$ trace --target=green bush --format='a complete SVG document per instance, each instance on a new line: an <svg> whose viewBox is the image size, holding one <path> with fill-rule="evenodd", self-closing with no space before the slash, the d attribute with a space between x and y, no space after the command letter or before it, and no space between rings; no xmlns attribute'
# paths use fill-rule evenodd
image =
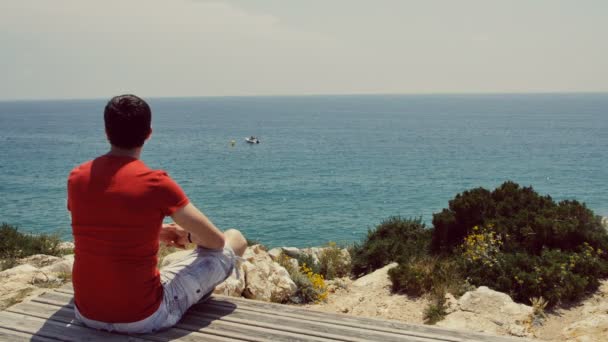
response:
<svg viewBox="0 0 608 342"><path fill-rule="evenodd" d="M63 254L58 245L62 242L57 235L49 235L45 234L37 235L23 233L19 232L17 227L2 222L0 229L0 259L14 259L23 258L31 255L40 254L59 256Z"/></svg>
<svg viewBox="0 0 608 342"><path fill-rule="evenodd" d="M467 273L472 283L479 286L484 285L499 291L509 293L514 300L521 302L525 302L534 297L542 297L548 301L550 306L554 306L564 302L570 302L581 298L590 291L597 289L600 278L608 276L608 265L590 245L584 245L580 252L566 252L546 249L538 256L525 253L503 253L498 256L498 264L490 267L481 262L467 263Z"/></svg>
<svg viewBox="0 0 608 342"><path fill-rule="evenodd" d="M351 259L352 271L353 276L358 277L364 274L369 273L386 265L392 262L396 262L405 263L414 257L421 256L428 254L428 248L432 233L430 229L427 229L420 219L404 219L400 217L391 217L383 222L373 230L369 230L365 241L361 244L355 244L351 251Z"/></svg>
<svg viewBox="0 0 608 342"><path fill-rule="evenodd" d="M449 208L433 216L434 229L431 246L432 251L436 253L453 253L455 248L461 245L465 237L471 234L473 226L494 226L498 234L505 236L509 235L509 239L505 239L504 252L524 252L539 255L544 248L574 251L585 242L596 248L608 249L608 236L602 226L600 217L595 215L585 205L575 201L562 201L557 203L549 196L541 196L530 187L522 187L512 182L506 182L492 192L482 188L473 189L459 194L449 202Z"/></svg>
<svg viewBox="0 0 608 342"><path fill-rule="evenodd" d="M452 258L441 258L429 256L425 256L406 263L401 263L396 267L389 270L389 276L391 280L393 291L406 294L410 296L420 296L427 293L434 294L441 294L440 297L449 292L454 295L459 296L470 289L470 284L462 276L462 267L460 263Z"/></svg>
<svg viewBox="0 0 608 342"><path fill-rule="evenodd" d="M337 246L335 242L330 242L324 250L319 254L319 272L325 279L329 280L340 277L346 276L350 274L351 264L344 256L341 248Z"/></svg>

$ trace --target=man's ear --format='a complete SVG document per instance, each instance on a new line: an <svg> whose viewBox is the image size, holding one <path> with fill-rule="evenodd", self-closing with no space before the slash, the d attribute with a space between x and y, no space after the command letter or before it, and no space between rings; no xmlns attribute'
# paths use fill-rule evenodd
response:
<svg viewBox="0 0 608 342"><path fill-rule="evenodd" d="M152 134L152 129L150 126L150 130L146 138L146 140L150 139L150 138Z"/></svg>

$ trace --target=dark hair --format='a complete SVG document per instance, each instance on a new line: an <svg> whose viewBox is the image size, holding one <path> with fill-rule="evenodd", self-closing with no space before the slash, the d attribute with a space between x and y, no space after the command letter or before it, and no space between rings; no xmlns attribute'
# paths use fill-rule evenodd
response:
<svg viewBox="0 0 608 342"><path fill-rule="evenodd" d="M127 94L113 97L106 105L104 112L105 127L109 141L113 145L120 148L129 149L143 146L144 142L151 132L151 110L148 104L142 99L134 95Z"/></svg>

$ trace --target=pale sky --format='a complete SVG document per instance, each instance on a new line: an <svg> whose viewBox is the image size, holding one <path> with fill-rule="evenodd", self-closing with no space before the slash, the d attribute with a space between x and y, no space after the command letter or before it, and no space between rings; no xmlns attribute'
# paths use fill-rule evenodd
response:
<svg viewBox="0 0 608 342"><path fill-rule="evenodd" d="M0 0L0 99L103 98L127 92L146 97L391 93L580 92L608 92L608 0L457 0L299 0Z"/></svg>

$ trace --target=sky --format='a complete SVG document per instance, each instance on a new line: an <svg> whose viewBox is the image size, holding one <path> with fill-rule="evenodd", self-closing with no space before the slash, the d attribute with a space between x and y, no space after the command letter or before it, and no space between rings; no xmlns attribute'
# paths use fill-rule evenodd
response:
<svg viewBox="0 0 608 342"><path fill-rule="evenodd" d="M98 0L0 0L0 100L27 99L103 98L122 93L133 93L146 97L339 94L418 93L608 92L608 0L495 0L420 0Z"/></svg>

